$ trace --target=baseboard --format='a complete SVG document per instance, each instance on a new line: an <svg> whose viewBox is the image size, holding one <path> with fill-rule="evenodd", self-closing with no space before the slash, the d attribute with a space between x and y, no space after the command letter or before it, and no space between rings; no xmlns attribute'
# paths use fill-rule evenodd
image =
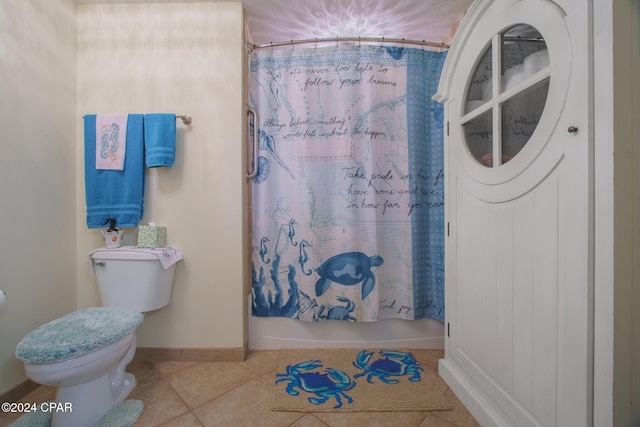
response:
<svg viewBox="0 0 640 427"><path fill-rule="evenodd" d="M15 387L0 395L0 402L17 402L25 396L37 388L40 385L28 379L27 380Z"/></svg>
<svg viewBox="0 0 640 427"><path fill-rule="evenodd" d="M241 362L246 360L248 350L244 348L172 348L138 347L133 361L159 362L164 361L181 361L204 362Z"/></svg>
<svg viewBox="0 0 640 427"><path fill-rule="evenodd" d="M511 427L515 425L491 400L483 391L479 389L473 380L462 370L454 363L452 363L446 359L439 359L438 372L439 375L473 416L478 421L480 425L487 427Z"/></svg>

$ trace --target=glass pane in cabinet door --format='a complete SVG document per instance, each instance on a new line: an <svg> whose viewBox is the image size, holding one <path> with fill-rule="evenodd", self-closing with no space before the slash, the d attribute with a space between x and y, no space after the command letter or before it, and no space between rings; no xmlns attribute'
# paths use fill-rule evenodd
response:
<svg viewBox="0 0 640 427"><path fill-rule="evenodd" d="M545 41L541 34L534 28L529 25L524 24L520 24L510 28L502 34L502 73L503 92L518 86L524 81L549 65L549 57Z"/></svg>
<svg viewBox="0 0 640 427"><path fill-rule="evenodd" d="M549 88L549 79L547 78L537 85L529 88L508 99L502 106L502 159L501 164L507 163L511 159L520 152L527 143L537 126L545 106L546 101Z"/></svg>
<svg viewBox="0 0 640 427"><path fill-rule="evenodd" d="M470 82L465 105L465 114L473 110L492 98L492 50L490 44L486 49L475 69L472 80Z"/></svg>
<svg viewBox="0 0 640 427"><path fill-rule="evenodd" d="M493 125L492 110L489 111L466 123L463 126L466 142L470 153L478 162L485 166L489 167L493 167L493 137L492 133Z"/></svg>

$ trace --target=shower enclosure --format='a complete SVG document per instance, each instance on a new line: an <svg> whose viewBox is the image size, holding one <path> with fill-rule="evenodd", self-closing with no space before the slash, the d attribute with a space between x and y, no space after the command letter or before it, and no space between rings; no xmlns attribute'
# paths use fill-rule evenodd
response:
<svg viewBox="0 0 640 427"><path fill-rule="evenodd" d="M252 244L249 348L349 347L388 347L443 348L444 262L443 107L431 99L436 90L446 53L415 48L344 43L326 47L266 49L250 55L249 125L251 168Z"/></svg>

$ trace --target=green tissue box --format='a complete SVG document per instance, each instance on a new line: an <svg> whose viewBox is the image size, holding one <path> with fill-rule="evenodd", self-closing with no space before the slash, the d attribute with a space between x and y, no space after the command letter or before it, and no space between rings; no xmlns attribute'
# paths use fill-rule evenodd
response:
<svg viewBox="0 0 640 427"><path fill-rule="evenodd" d="M153 248L162 247L166 246L166 227L155 226L145 225L140 225L138 228L138 237L137 246L141 248Z"/></svg>

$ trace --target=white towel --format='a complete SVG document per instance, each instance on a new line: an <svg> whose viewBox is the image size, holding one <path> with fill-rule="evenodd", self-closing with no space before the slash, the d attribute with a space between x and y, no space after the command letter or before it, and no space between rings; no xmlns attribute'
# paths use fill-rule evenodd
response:
<svg viewBox="0 0 640 427"><path fill-rule="evenodd" d="M158 258L161 264L162 268L166 270L168 268L172 265L183 259L183 254L179 249L169 246L154 248L135 248L135 250L142 252L147 252L155 254Z"/></svg>
<svg viewBox="0 0 640 427"><path fill-rule="evenodd" d="M128 114L98 114L96 117L96 169L103 170L116 170L120 171L124 170L126 147L127 121Z"/></svg>

